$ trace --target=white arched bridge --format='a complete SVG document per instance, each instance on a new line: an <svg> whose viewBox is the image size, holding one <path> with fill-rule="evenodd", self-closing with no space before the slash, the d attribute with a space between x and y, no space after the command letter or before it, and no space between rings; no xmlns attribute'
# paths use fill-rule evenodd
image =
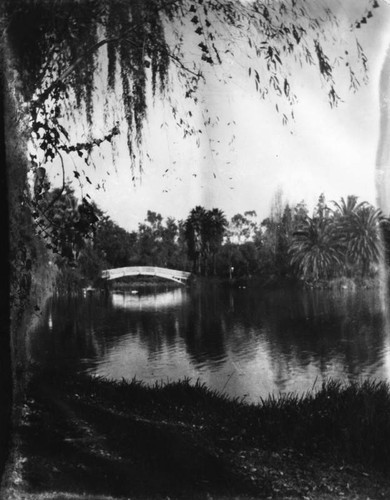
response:
<svg viewBox="0 0 390 500"><path fill-rule="evenodd" d="M102 271L101 278L108 280L112 280L124 277L137 276L151 276L168 279L182 284L186 283L191 276L190 272L181 271L158 267L144 266L133 266L129 267L125 267L105 270Z"/></svg>

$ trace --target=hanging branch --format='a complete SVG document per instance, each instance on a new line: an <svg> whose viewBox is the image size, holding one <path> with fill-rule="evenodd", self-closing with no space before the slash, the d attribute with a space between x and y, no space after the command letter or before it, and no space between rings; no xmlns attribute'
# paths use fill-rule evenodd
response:
<svg viewBox="0 0 390 500"><path fill-rule="evenodd" d="M60 76L41 94L32 103L34 107L38 107L42 105L52 92L54 90L59 87L74 70L89 56L93 54L101 47L110 43L119 42L123 37L123 36L114 38L104 39L96 43L88 49L87 49L85 53L77 58Z"/></svg>

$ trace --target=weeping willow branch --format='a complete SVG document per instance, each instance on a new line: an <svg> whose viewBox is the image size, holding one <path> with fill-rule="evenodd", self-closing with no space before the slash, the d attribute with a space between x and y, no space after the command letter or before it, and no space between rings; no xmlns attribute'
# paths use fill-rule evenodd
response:
<svg viewBox="0 0 390 500"><path fill-rule="evenodd" d="M99 48L110 43L120 42L124 35L123 36L108 39L104 39L96 43L89 48L84 54L80 56L72 63L68 67L53 83L41 94L33 102L34 107L38 107L44 103L49 96L60 84L64 82L69 75L89 56L96 52Z"/></svg>
<svg viewBox="0 0 390 500"><path fill-rule="evenodd" d="M143 25L140 24L136 24L126 30L120 35L116 37L106 38L99 41L89 47L86 51L70 64L56 80L50 84L48 88L37 97L33 102L34 107L38 107L43 104L52 92L62 83L66 80L69 75L73 73L76 68L90 56L94 54L100 47L113 43L117 43L123 41L128 34L135 31ZM167 52L168 57L175 61L181 68L199 78L202 76L194 72L188 68L176 57L172 53ZM166 10L174 5L180 3L180 0L173 0L169 2L162 3L158 10L162 11ZM134 47L134 42L132 42Z"/></svg>
<svg viewBox="0 0 390 500"><path fill-rule="evenodd" d="M63 193L65 188L66 183L65 176L65 170L64 163L62 155L58 149L56 149L56 151L60 159L62 171L62 185L56 197L53 198L53 199L45 209L41 211L41 215L45 215L48 210L59 200Z"/></svg>
<svg viewBox="0 0 390 500"><path fill-rule="evenodd" d="M194 76L198 79L202 78L205 81L204 77L200 71L196 72L187 67L182 61L165 47L161 45L161 49L163 49L167 57L168 57L178 66L186 72ZM130 39L126 39L120 38L120 41L125 41L130 45L135 48L140 48L140 46ZM144 47L142 47L142 50L144 50Z"/></svg>

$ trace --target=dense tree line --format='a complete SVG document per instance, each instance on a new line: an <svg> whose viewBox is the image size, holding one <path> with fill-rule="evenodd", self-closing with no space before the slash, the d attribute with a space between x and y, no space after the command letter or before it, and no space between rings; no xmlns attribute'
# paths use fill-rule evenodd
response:
<svg viewBox="0 0 390 500"><path fill-rule="evenodd" d="M57 229L47 217L48 206L40 191L32 193L26 187L27 179L33 177L38 187L45 171L60 172L65 190L65 180L71 178L76 187L91 183L89 176L104 143L117 159L119 149L125 149L133 178L142 172L143 160L147 154L143 132L155 100L165 103L170 125L183 131L183 137L193 137L198 147L204 147L204 131L220 121L204 107L204 85L218 81L225 83L239 75L247 77L259 99L270 103L284 125L295 121L294 109L302 88L295 76L305 70L318 76L321 83L318 87L333 108L342 100L348 88L355 91L368 79L368 60L355 34L369 22L380 5L377 0L366 0L342 20L341 11L334 2L310 2L299 0L288 2L217 0L141 0L125 2L121 0L75 0L53 2L49 0L3 0L0 12L2 30L1 61L4 76L1 89L5 109L4 136L13 147L7 149L5 161L9 174L10 233L9 248L12 259L10 279L12 303L23 288L23 298L29 295L36 262L44 264L47 260L43 252L36 252L35 245L42 246L38 235L45 234L44 243L60 253L77 242L59 241L55 233ZM83 219L80 240L93 231L92 200L85 200L84 205L90 214ZM214 248L202 251L214 256L215 264L206 264L218 273L218 256ZM203 112L200 127L194 110ZM177 95L185 96L183 106L178 106ZM235 60L246 60L245 64L230 64ZM128 148L117 147L124 142ZM31 224L31 214L37 224Z"/></svg>
<svg viewBox="0 0 390 500"><path fill-rule="evenodd" d="M377 273L381 255L385 255L388 263L390 233L388 220L380 212L367 202L359 202L355 195L328 205L322 193L311 216L304 200L293 207L282 200L282 192L277 192L273 200L269 216L259 223L255 210L234 215L229 222L222 210L215 208L208 210L201 206L195 206L184 221L169 217L165 219L158 213L149 210L136 231L129 232L119 226L107 215L84 199L79 203L69 185L60 193L58 189L48 192L46 196L46 217L51 219L53 230L48 247L55 253L55 260L59 268L77 267L77 272L92 282L98 277L102 269L144 265L186 270L201 276L216 276L227 279L239 279L258 278L264 281L280 281L287 278L303 280L310 283L317 283L342 276L367 278Z"/></svg>
<svg viewBox="0 0 390 500"><path fill-rule="evenodd" d="M289 251L293 268L302 279L313 281L324 280L342 275L351 277L359 275L364 278L369 276L377 271L382 252L384 252L381 235L381 229L386 227L388 222L378 209L366 202L359 202L356 196L348 196L346 201L343 197L339 203L333 202L333 207L329 208L326 204L322 194L312 217L307 216L301 223L293 235L293 239Z"/></svg>
<svg viewBox="0 0 390 500"><path fill-rule="evenodd" d="M21 228L32 213L38 224L31 227L32 239L44 233L44 243L65 254L77 242L58 241L52 219L46 217L48 208L40 193L31 194L24 184L29 173L38 185L44 171L58 168L62 175L64 192L66 179L72 178L75 186L92 183L88 176L104 143L117 158L119 136L125 139L132 178L141 172L145 153L143 131L154 99L163 101L170 114L172 124L182 130L184 137L195 137L198 147L203 146L203 131L220 119L206 112L201 129L193 112L195 108L204 110L202 97L203 85L215 77L223 83L233 78L231 61L244 55L247 63L241 67L260 99L271 102L283 125L294 121L294 109L300 89L293 76L305 67L320 76L322 89L331 107L337 106L347 88L356 90L368 77L367 57L356 36L344 36L362 28L373 16L380 4L375 0L366 0L353 15L345 17L346 29L340 29L340 11L333 4L299 1L288 2L213 0L167 0L123 1L95 0L61 2L17 0L4 0L0 18L3 28L2 49L8 110L6 127L9 142L16 145L17 155L8 153L7 166L14 173L10 178L11 226ZM10 270L15 289L21 286L21 276L32 273L30 262L35 261L33 247L19 230L11 231L10 252L17 259ZM221 272L217 248L211 243L195 250L202 273ZM93 204L91 198L83 203L90 214L83 219L80 240L94 229ZM243 248L235 248L227 253L227 261L236 258L240 273L254 270L251 265L241 266ZM178 92L185 97L184 108L176 105ZM251 257L256 249L247 244L246 253ZM103 125L97 131L96 122Z"/></svg>

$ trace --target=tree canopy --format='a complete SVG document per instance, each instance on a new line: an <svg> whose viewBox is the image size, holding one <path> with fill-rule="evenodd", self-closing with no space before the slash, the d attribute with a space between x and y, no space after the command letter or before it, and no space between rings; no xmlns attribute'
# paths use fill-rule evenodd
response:
<svg viewBox="0 0 390 500"><path fill-rule="evenodd" d="M68 0L5 0L3 10L3 40L5 60L17 71L19 83L15 87L27 106L30 140L30 169L35 175L59 161L63 171L63 179L70 174L82 185L89 182L88 170L93 163L93 151L106 141L115 148L116 135L126 136L131 168L142 168L142 133L152 98L164 99L171 111L173 120L183 131L183 136L201 135L203 128L214 124L206 109L202 114L204 121L201 128L193 116L193 108L200 105L200 91L211 76L224 80L230 79L229 61L240 58L242 70L252 82L260 98L273 101L283 124L294 118L294 105L298 98L293 75L303 67L311 68L318 73L331 107L337 105L339 98L338 82L348 82L351 89L356 90L367 77L367 58L354 32L367 22L379 5L376 0L362 1L356 18L349 26L348 36L339 27L337 10L331 2L243 0ZM98 116L103 119L105 132L97 134L93 125ZM33 201L33 211L42 211L41 198ZM186 106L179 107L177 97L178 93Z"/></svg>

